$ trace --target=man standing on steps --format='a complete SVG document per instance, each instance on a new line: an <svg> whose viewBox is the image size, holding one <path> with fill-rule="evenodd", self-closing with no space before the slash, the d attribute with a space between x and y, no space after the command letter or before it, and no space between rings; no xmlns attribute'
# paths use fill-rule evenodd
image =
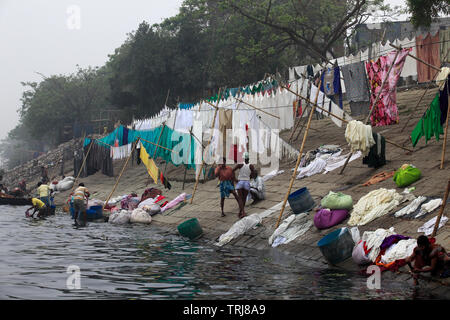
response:
<svg viewBox="0 0 450 320"><path fill-rule="evenodd" d="M215 176L219 178L220 184L221 206L221 216L223 217L225 216L224 211L224 203L225 197L229 197L229 194L232 193L236 199L238 203L240 211L242 211L242 205L240 200L235 190L234 186L235 178L234 173L232 168L226 165L226 157L223 158L223 163L218 166L215 170Z"/></svg>
<svg viewBox="0 0 450 320"><path fill-rule="evenodd" d="M80 225L81 226L85 226L87 222L87 215L86 211L87 209L86 204L90 194L88 190L85 186L84 183L80 183L78 188L74 190L73 194L74 200L74 221L75 221L74 225L76 226ZM82 224L78 224L78 218L81 213L83 214Z"/></svg>
<svg viewBox="0 0 450 320"><path fill-rule="evenodd" d="M244 164L238 164L233 170L233 172L239 169L238 182L236 186L236 189L238 193L242 206L239 214L239 218L245 217L245 205L248 194L250 190L250 177L255 174L255 169L253 165L249 163L249 153L245 151L244 156Z"/></svg>

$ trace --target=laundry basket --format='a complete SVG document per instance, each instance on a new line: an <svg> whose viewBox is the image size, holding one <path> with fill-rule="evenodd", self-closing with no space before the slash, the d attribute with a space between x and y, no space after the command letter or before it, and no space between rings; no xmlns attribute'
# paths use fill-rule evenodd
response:
<svg viewBox="0 0 450 320"><path fill-rule="evenodd" d="M294 192L289 195L288 200L290 206L295 214L297 214L309 211L315 206L315 203L306 187L304 187Z"/></svg>
<svg viewBox="0 0 450 320"><path fill-rule="evenodd" d="M202 236L203 232L201 227L197 218L192 218L180 224L177 228L181 236L189 238L190 240L194 240L199 238Z"/></svg>

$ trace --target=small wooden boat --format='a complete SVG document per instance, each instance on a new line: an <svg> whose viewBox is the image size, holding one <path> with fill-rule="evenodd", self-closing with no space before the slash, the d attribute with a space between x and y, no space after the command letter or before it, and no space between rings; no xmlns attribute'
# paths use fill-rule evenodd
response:
<svg viewBox="0 0 450 320"><path fill-rule="evenodd" d="M5 205L24 206L31 206L32 204L29 198L25 198L7 197L0 197L0 205Z"/></svg>

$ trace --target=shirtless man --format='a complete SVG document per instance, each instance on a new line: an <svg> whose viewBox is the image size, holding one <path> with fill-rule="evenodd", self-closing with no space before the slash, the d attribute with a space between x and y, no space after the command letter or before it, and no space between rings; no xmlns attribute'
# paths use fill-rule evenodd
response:
<svg viewBox="0 0 450 320"><path fill-rule="evenodd" d="M219 178L220 184L221 206L221 216L223 217L225 216L224 211L224 203L225 197L229 197L229 194L232 193L236 199L238 203L240 211L242 210L242 205L237 193L236 192L234 187L234 183L236 180L232 167L226 166L226 157L223 158L223 163L218 166L215 170L215 176Z"/></svg>
<svg viewBox="0 0 450 320"><path fill-rule="evenodd" d="M414 262L414 267L412 271L414 281L414 285L419 284L417 280L420 272L431 272L432 276L438 275L444 270L445 266L449 261L450 259L444 248L438 244L431 244L427 236L422 235L417 238L417 246L414 250L412 255L404 260L408 263Z"/></svg>

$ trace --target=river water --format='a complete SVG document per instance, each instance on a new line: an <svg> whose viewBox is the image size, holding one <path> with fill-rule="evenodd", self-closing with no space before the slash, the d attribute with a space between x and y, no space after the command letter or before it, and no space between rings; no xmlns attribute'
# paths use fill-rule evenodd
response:
<svg viewBox="0 0 450 320"><path fill-rule="evenodd" d="M25 218L25 207L0 206L0 299L213 299L404 299L432 298L414 290L409 282L383 282L380 290L367 289L366 278L354 273L335 269L315 270L301 266L291 258L279 253L278 249L258 250L243 250L231 247L216 247L201 239L192 242L151 225L133 225L119 226L106 223L91 222L87 227L76 229L68 215L61 213L43 220ZM80 270L79 290L69 287L78 284L73 279L74 274L68 273L70 265Z"/></svg>

